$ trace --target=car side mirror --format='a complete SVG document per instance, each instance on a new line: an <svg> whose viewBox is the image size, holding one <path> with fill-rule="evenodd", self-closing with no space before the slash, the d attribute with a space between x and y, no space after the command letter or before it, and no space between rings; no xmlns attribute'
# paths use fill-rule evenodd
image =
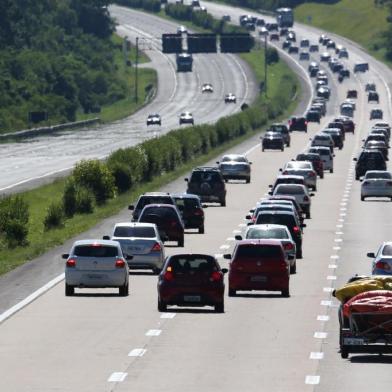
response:
<svg viewBox="0 0 392 392"><path fill-rule="evenodd" d="M248 222L247 225L248 226L254 225L255 223L251 221L252 222Z"/></svg>
<svg viewBox="0 0 392 392"><path fill-rule="evenodd" d="M62 257L64 259L68 259L69 258L69 254L62 254L61 258Z"/></svg>
<svg viewBox="0 0 392 392"><path fill-rule="evenodd" d="M310 193L311 198L312 197L316 195L314 193Z"/></svg>
<svg viewBox="0 0 392 392"><path fill-rule="evenodd" d="M353 161L357 161L357 158L353 158Z"/></svg>
<svg viewBox="0 0 392 392"><path fill-rule="evenodd" d="M308 226L304 223L303 223L299 225L302 227L300 228L304 228Z"/></svg>
<svg viewBox="0 0 392 392"><path fill-rule="evenodd" d="M363 178L360 178L359 181L362 182L363 180Z"/></svg>
<svg viewBox="0 0 392 392"><path fill-rule="evenodd" d="M333 154L332 153L332 157L335 157L337 155Z"/></svg>
<svg viewBox="0 0 392 392"><path fill-rule="evenodd" d="M375 258L375 253L373 252L369 252L368 254L367 252L367 257L374 258Z"/></svg>
<svg viewBox="0 0 392 392"><path fill-rule="evenodd" d="M269 190L268 195L273 195L273 193L274 192L270 191Z"/></svg>
<svg viewBox="0 0 392 392"><path fill-rule="evenodd" d="M209 207L208 206L207 204L202 204L202 208L204 209Z"/></svg>
<svg viewBox="0 0 392 392"><path fill-rule="evenodd" d="M231 259L232 257L232 255L230 254L224 254L223 257L225 259Z"/></svg>
<svg viewBox="0 0 392 392"><path fill-rule="evenodd" d="M125 257L126 260L132 260L133 258L133 256L128 254L126 254Z"/></svg>
<svg viewBox="0 0 392 392"><path fill-rule="evenodd" d="M271 188L274 186L271 184L269 184L268 187Z"/></svg>
<svg viewBox="0 0 392 392"><path fill-rule="evenodd" d="M283 169L281 168L279 168L279 170L281 173Z"/></svg>
<svg viewBox="0 0 392 392"><path fill-rule="evenodd" d="M248 214L244 217L249 220L250 219L252 218L252 215Z"/></svg>
<svg viewBox="0 0 392 392"><path fill-rule="evenodd" d="M184 178L184 181L189 182L189 179L188 178Z"/></svg>
<svg viewBox="0 0 392 392"><path fill-rule="evenodd" d="M250 165L254 164L252 163L254 162L249 162Z"/></svg>
<svg viewBox="0 0 392 392"><path fill-rule="evenodd" d="M221 272L224 274L228 273L228 269L227 268L223 268L222 267Z"/></svg>
<svg viewBox="0 0 392 392"><path fill-rule="evenodd" d="M128 210L134 210L134 205L129 205L128 208Z"/></svg>
<svg viewBox="0 0 392 392"><path fill-rule="evenodd" d="M240 235L236 235L235 238L236 240L241 241L242 240L242 236Z"/></svg>
<svg viewBox="0 0 392 392"><path fill-rule="evenodd" d="M249 212L253 214L255 210L256 209L250 209Z"/></svg>
<svg viewBox="0 0 392 392"><path fill-rule="evenodd" d="M104 239L102 240L110 240L110 236L106 235L105 234L102 238Z"/></svg>
<svg viewBox="0 0 392 392"><path fill-rule="evenodd" d="M216 164L219 164L221 162L217 161L216 160Z"/></svg>

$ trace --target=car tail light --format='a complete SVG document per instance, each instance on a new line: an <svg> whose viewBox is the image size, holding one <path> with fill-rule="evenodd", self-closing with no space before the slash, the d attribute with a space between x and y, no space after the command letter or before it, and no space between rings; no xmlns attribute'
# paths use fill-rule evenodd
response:
<svg viewBox="0 0 392 392"><path fill-rule="evenodd" d="M285 171L281 174L286 175L288 174L288 171Z"/></svg>
<svg viewBox="0 0 392 392"><path fill-rule="evenodd" d="M254 214L251 219L252 222L255 223L257 218L256 217Z"/></svg>
<svg viewBox="0 0 392 392"><path fill-rule="evenodd" d="M195 216L203 216L204 214L203 210L199 208L195 210L194 213Z"/></svg>
<svg viewBox="0 0 392 392"><path fill-rule="evenodd" d="M392 186L392 181L388 181L387 180L386 185L391 186Z"/></svg>
<svg viewBox="0 0 392 392"><path fill-rule="evenodd" d="M283 245L284 249L286 250L290 250L294 249L294 245L291 243L287 243Z"/></svg>
<svg viewBox="0 0 392 392"><path fill-rule="evenodd" d="M124 268L125 266L125 261L122 259L117 259L115 263L115 267L118 268Z"/></svg>
<svg viewBox="0 0 392 392"><path fill-rule="evenodd" d="M161 251L162 249L161 245L157 242L156 242L151 249L152 252L156 251L157 252Z"/></svg>
<svg viewBox="0 0 392 392"><path fill-rule="evenodd" d="M305 125L309 124L308 123L308 121L305 121Z"/></svg>
<svg viewBox="0 0 392 392"><path fill-rule="evenodd" d="M69 267L76 267L76 260L72 258L68 260L67 259L66 266Z"/></svg>
<svg viewBox="0 0 392 392"><path fill-rule="evenodd" d="M309 197L308 196L304 196L303 200L306 202L310 201L309 200Z"/></svg>
<svg viewBox="0 0 392 392"><path fill-rule="evenodd" d="M177 221L173 220L174 221L170 221L170 226L172 227L176 227L177 225Z"/></svg>
<svg viewBox="0 0 392 392"><path fill-rule="evenodd" d="M382 261L378 261L375 266L377 269L386 270L384 271L389 271L391 270L391 266L386 262Z"/></svg>
<svg viewBox="0 0 392 392"><path fill-rule="evenodd" d="M103 246L99 243L94 243L90 245L92 246L90 247L99 247Z"/></svg>
<svg viewBox="0 0 392 392"><path fill-rule="evenodd" d="M316 173L312 172L310 172L309 175L309 177L315 177Z"/></svg>
<svg viewBox="0 0 392 392"><path fill-rule="evenodd" d="M293 232L296 234L299 234L300 232L300 228L298 226L294 226L293 228Z"/></svg>
<svg viewBox="0 0 392 392"><path fill-rule="evenodd" d="M222 280L223 278L223 276L221 272L217 271L213 271L211 275L211 281L218 282Z"/></svg>
<svg viewBox="0 0 392 392"><path fill-rule="evenodd" d="M164 274L164 280L169 281L170 281L174 280L174 276L172 271L170 270L166 270L166 272Z"/></svg>

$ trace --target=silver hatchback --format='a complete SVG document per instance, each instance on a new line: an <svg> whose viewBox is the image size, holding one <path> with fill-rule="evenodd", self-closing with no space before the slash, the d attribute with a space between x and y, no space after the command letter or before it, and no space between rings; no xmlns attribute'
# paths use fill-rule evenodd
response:
<svg viewBox="0 0 392 392"><path fill-rule="evenodd" d="M361 188L361 200L364 201L368 197L384 197L392 199L392 176L390 172L386 171L371 170L366 172L365 176L362 181Z"/></svg>
<svg viewBox="0 0 392 392"><path fill-rule="evenodd" d="M79 240L74 243L69 254L63 254L62 258L66 259L65 272L65 295L68 296L74 295L74 288L119 288L119 296L127 296L129 292L129 270L127 262L123 255L119 242L107 240L98 240L92 239L90 240ZM133 256L127 256L128 259Z"/></svg>
<svg viewBox="0 0 392 392"><path fill-rule="evenodd" d="M251 179L251 164L246 157L246 156L238 154L230 154L222 157L221 161L217 161L217 163L224 179L226 180L233 179L242 179L249 183Z"/></svg>

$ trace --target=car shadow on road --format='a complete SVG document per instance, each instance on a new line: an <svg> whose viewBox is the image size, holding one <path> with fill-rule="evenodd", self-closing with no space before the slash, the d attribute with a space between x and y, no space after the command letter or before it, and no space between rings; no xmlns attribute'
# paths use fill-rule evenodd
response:
<svg viewBox="0 0 392 392"><path fill-rule="evenodd" d="M238 292L233 298L237 297L244 298L283 298L281 294L271 294L273 293L265 294L256 294L242 293L238 294Z"/></svg>
<svg viewBox="0 0 392 392"><path fill-rule="evenodd" d="M119 297L119 294L117 293L85 293L81 292L77 293L76 292L72 295L75 297L112 297Z"/></svg>
<svg viewBox="0 0 392 392"><path fill-rule="evenodd" d="M209 314L213 313L217 314L214 309L208 308L168 308L167 312L175 313L179 313L185 314L183 313L198 314Z"/></svg>
<svg viewBox="0 0 392 392"><path fill-rule="evenodd" d="M130 270L129 273L129 275L140 276L153 276L157 277L157 274L153 273L155 272L150 271L132 270Z"/></svg>
<svg viewBox="0 0 392 392"><path fill-rule="evenodd" d="M356 355L352 357L350 357L350 361L351 363L364 364L374 363L375 364L392 364L392 355L384 355L375 354L371 355Z"/></svg>

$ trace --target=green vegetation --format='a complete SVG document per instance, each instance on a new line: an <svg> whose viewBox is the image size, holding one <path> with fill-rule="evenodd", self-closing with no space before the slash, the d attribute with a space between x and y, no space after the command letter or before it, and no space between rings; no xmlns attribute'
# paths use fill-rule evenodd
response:
<svg viewBox="0 0 392 392"><path fill-rule="evenodd" d="M51 184L24 193L19 195L29 208L26 242L25 246L9 247L0 223L0 275L14 268L94 226L103 219L117 213L143 192L156 189L190 170L194 166L202 164L234 145L259 132L261 127L291 111L296 103L292 98L296 95L298 85L295 77L286 64L280 61L270 66L268 102L260 97L253 106L242 112L227 118L223 118L214 125L203 125L175 130L160 138L147 141L138 146L117 151L113 153L106 163L99 163L95 161L84 161L79 164L71 177L59 180ZM263 79L263 51L256 51L243 56L252 64L255 64L255 71L259 81ZM106 186L113 181L116 185L107 192ZM0 204L0 217L2 216Z"/></svg>
<svg viewBox="0 0 392 392"><path fill-rule="evenodd" d="M307 0L217 0L225 3L239 7L252 9L259 10L265 10L274 11L280 7L288 7L293 8L298 5L303 3L307 3ZM328 3L326 2L332 3L338 0L320 0L319 2Z"/></svg>
<svg viewBox="0 0 392 392"><path fill-rule="evenodd" d="M26 128L28 124L28 113L32 111L48 111L49 121L39 124L44 125L72 121L82 118L82 114L90 114L94 117L103 107L103 118L108 120L131 112L136 106L129 107L131 93L131 70L125 70L121 63L122 46L113 37L114 25L106 8L111 0L31 0L21 1L3 0L0 5L0 133ZM141 75L141 99L145 99L145 87L154 83L155 76L152 72L142 70ZM109 109L115 102L117 105Z"/></svg>

